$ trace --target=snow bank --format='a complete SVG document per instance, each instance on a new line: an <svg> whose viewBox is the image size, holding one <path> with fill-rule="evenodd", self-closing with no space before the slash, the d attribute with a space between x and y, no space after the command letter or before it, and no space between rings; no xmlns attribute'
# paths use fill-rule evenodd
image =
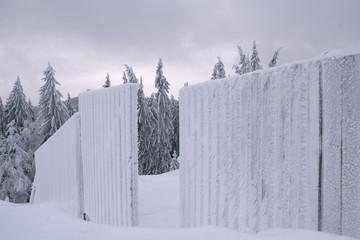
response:
<svg viewBox="0 0 360 240"><path fill-rule="evenodd" d="M284 227L288 228L321 229L325 231L360 237L360 183L360 121L359 97L360 85L360 55L343 56L332 54L324 57L271 69L185 87L180 92L180 115L181 197L181 226L186 227L202 226L210 224L224 226L244 232L256 232L269 228Z"/></svg>
<svg viewBox="0 0 360 240"><path fill-rule="evenodd" d="M36 173L34 181L35 188L33 191L32 198L34 198L34 203L38 203L51 200L57 201L64 209L66 209L76 217L81 217L82 211L81 200L81 170L78 165L81 164L80 143L80 125L79 114L76 113L51 137L35 152L35 157Z"/></svg>
<svg viewBox="0 0 360 240"><path fill-rule="evenodd" d="M137 205L138 192L137 181L138 162L137 153L137 98L138 84L125 84L120 86L82 93L79 97L79 108L81 123L81 147L83 167L84 207L84 211L92 222L102 223L111 225L126 226L138 226Z"/></svg>
<svg viewBox="0 0 360 240"><path fill-rule="evenodd" d="M0 239L10 240L22 240L26 239L47 240L77 240L81 239L92 240L116 240L120 239L133 240L166 240L170 239L175 240L197 240L201 239L212 240L283 240L307 240L311 239L322 240L355 240L351 238L311 231L283 229L275 229L262 232L252 235L241 233L220 227L208 227L183 229L177 228L127 228L108 226L79 220L71 217L64 212L54 203L45 203L34 205L14 204L10 204L0 201L0 223L1 235ZM158 175L158 183L162 186L171 186L167 184L168 176L161 181L162 176ZM157 200L161 206L168 204L168 199L159 197ZM154 215L152 221L156 222L160 219ZM150 201L153 199L144 198L143 201Z"/></svg>

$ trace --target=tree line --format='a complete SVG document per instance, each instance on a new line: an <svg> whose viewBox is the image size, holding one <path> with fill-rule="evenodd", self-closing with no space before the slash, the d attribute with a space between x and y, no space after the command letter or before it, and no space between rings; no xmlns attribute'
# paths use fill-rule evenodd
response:
<svg viewBox="0 0 360 240"><path fill-rule="evenodd" d="M253 44L251 58L249 54L245 54L241 47L237 45L239 56L240 56L240 60L238 64L234 64L232 68L233 69L235 70L235 74L240 75L259 70L263 69L255 41L253 41ZM225 72L224 65L220 57L218 57L218 62L215 64L211 78L211 80L217 79L226 78L226 74ZM278 48L274 53L268 65L269 68L275 67L277 65L280 52L281 48Z"/></svg>
<svg viewBox="0 0 360 240"><path fill-rule="evenodd" d="M44 85L40 88L39 106L34 107L29 98L27 102L19 76L17 77L12 90L4 105L0 96L0 200L8 199L13 202L25 202L29 200L31 188L35 173L34 152L68 120L78 109L77 97L72 99L67 93L67 100L62 101L63 96L55 87L60 84L55 78L55 71L49 63L47 67L43 72ZM141 75L139 80L131 67L125 64L125 69L122 79L124 84L139 83L138 97L138 174L143 175L159 174L179 168L178 156L179 152L179 102L173 96L169 97L169 91L170 85L163 73L163 63L160 58L156 67L156 74L154 82L157 91L146 98L143 89L143 81ZM251 58L238 46L240 58L239 64L234 65L235 73L239 75L258 70L262 67L254 40ZM219 56L218 61L215 65L211 79L220 79L226 77L224 66ZM277 63L280 49L277 49L268 66L273 68ZM107 88L112 86L108 72L102 87ZM183 85L188 87L188 81Z"/></svg>
<svg viewBox="0 0 360 240"><path fill-rule="evenodd" d="M44 76L43 80L44 84L40 89L40 94L39 107L33 107L30 100L26 101L26 97L23 90L19 76L17 78L4 107L1 97L0 100L0 200L8 199L13 202L25 202L29 200L31 189L31 185L34 179L35 172L34 153L39 146L43 143L61 127L74 111L70 105L70 95L65 103L61 101L62 95L56 88L56 85L60 85L55 78L55 71L49 63L47 67L43 72Z"/></svg>

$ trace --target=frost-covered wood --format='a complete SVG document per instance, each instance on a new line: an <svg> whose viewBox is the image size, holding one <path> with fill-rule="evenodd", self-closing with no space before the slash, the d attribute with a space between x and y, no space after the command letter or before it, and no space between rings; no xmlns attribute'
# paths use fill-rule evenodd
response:
<svg viewBox="0 0 360 240"><path fill-rule="evenodd" d="M81 168L80 139L80 121L79 114L75 113L62 127L39 148L35 153L36 174L34 181L34 185L36 189L33 193L34 203L38 203L51 200L58 202L61 206L72 214L77 217L81 217L82 213L81 178Z"/></svg>
<svg viewBox="0 0 360 240"><path fill-rule="evenodd" d="M254 232L273 227L305 228L315 230L319 229L359 237L360 209L360 163L360 117L359 100L360 84L359 55L341 56L328 55L324 57L271 69L190 86L183 88L180 92L181 220L182 227L193 227L209 224L225 226L245 232Z"/></svg>
<svg viewBox="0 0 360 240"><path fill-rule="evenodd" d="M137 186L138 162L137 135L137 98L138 84L125 84L120 86L86 92L79 95L79 103L81 122L81 146L83 165L84 205L84 211L91 221L105 224L123 226L134 226L138 225L137 204L138 187Z"/></svg>

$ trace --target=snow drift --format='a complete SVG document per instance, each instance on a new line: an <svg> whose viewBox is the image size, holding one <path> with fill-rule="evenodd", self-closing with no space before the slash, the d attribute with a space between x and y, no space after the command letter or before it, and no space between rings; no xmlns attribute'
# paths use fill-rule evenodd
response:
<svg viewBox="0 0 360 240"><path fill-rule="evenodd" d="M360 105L360 55L339 55L333 54L311 60L247 74L185 87L180 92L180 137L181 175L180 183L181 211L181 226L186 227L202 226L210 224L224 226L244 232L255 232L270 228L280 227L319 230L356 237L360 237Z"/></svg>

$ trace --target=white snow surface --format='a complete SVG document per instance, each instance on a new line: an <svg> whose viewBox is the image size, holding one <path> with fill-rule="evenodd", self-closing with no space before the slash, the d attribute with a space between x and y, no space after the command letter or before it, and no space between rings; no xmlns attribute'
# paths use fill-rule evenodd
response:
<svg viewBox="0 0 360 240"><path fill-rule="evenodd" d="M139 176L139 216L139 227L177 228L180 226L179 205L179 170L170 172L159 175L153 175Z"/></svg>
<svg viewBox="0 0 360 240"><path fill-rule="evenodd" d="M265 231L255 234L244 234L221 227L209 226L198 228L186 228L188 229L175 228L178 223L178 213L179 171L175 171L170 173L154 176L139 176L139 201L140 227L132 227L132 228L109 226L80 220L75 218L70 214L66 212L55 202L47 202L33 205L21 204L16 204L0 201L0 240L22 240L26 239L43 240L79 240L84 239L88 240L137 239L147 240L148 239L166 240L170 239L177 240L195 240L202 239L213 240L217 239L238 240L306 240L310 239L323 240L351 240L352 238L312 231L281 229L274 229Z"/></svg>

